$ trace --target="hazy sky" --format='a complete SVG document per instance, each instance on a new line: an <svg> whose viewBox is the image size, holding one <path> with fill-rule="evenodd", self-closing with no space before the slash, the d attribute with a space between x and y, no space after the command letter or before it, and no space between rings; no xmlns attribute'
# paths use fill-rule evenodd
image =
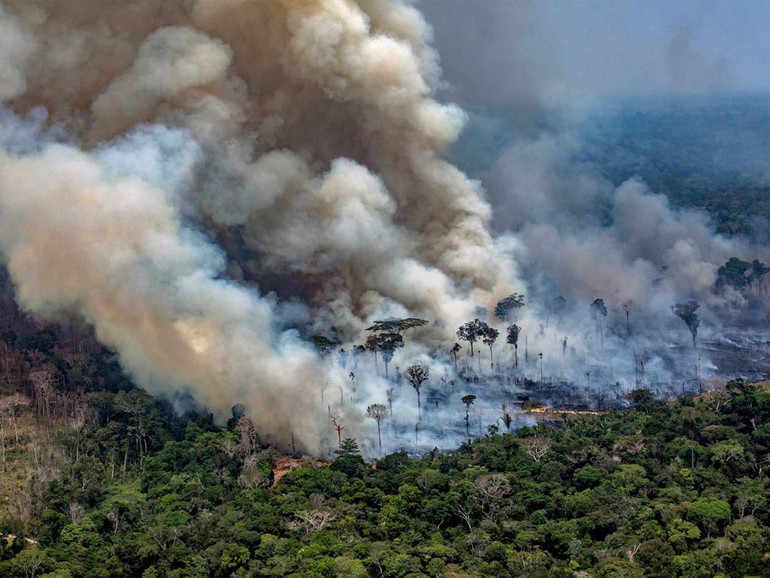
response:
<svg viewBox="0 0 770 578"><path fill-rule="evenodd" d="M435 30L435 45L440 54L445 79L452 86L444 92L444 97L467 105L533 101L547 105L557 105L590 96L710 93L732 90L770 90L770 40L767 29L770 18L770 3L762 1L644 0L583 1L461 0L418 0L418 4Z"/></svg>

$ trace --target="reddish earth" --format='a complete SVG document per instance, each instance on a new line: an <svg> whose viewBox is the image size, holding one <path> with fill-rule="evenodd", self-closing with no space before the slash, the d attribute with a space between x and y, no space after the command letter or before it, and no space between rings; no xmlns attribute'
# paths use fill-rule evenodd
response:
<svg viewBox="0 0 770 578"><path fill-rule="evenodd" d="M562 421L565 415L586 417L584 416L597 416L602 414L602 411L588 410L561 410L556 408L542 407L534 408L526 412L538 419L542 419L550 421Z"/></svg>
<svg viewBox="0 0 770 578"><path fill-rule="evenodd" d="M327 465L327 462L317 460L304 456L301 458L296 458L285 456L277 459L273 468L274 480L273 485L277 484L280 479L291 471L307 466L309 464L313 466L320 466Z"/></svg>

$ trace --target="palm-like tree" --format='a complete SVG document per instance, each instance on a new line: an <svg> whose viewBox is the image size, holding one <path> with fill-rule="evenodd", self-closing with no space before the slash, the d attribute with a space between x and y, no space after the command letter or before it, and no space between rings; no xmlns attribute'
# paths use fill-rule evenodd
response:
<svg viewBox="0 0 770 578"><path fill-rule="evenodd" d="M429 370L425 367L418 364L407 367L407 376L410 383L417 393L418 405L418 417L421 412L421 402L420 391L423 384L429 377Z"/></svg>
<svg viewBox="0 0 770 578"><path fill-rule="evenodd" d="M382 454L381 433L381 421L388 413L385 405L381 404L372 404L367 407L367 416L375 420L377 424L378 433L379 451L380 455Z"/></svg>
<svg viewBox="0 0 770 578"><path fill-rule="evenodd" d="M515 354L515 367L518 368L518 339L521 331L521 327L515 324L513 324L507 328L507 343L514 346Z"/></svg>
<svg viewBox="0 0 770 578"><path fill-rule="evenodd" d="M469 413L471 405L475 402L476 396L471 394L469 394L462 397L461 400L464 405L466 409L465 414L466 429L466 433L470 443L470 435L469 431L470 427L469 423L470 423Z"/></svg>
<svg viewBox="0 0 770 578"><path fill-rule="evenodd" d="M494 369L493 356L493 346L495 342L499 335L499 331L496 329L487 325L486 327L482 328L481 335L482 341L489 347L490 351L490 365L492 371Z"/></svg>
<svg viewBox="0 0 770 578"><path fill-rule="evenodd" d="M698 329L700 322L699 318L696 312L700 305L695 300L691 300L686 303L678 303L672 306L671 307L672 312L683 320L691 333L693 346L697 347L696 342Z"/></svg>
<svg viewBox="0 0 770 578"><path fill-rule="evenodd" d="M461 349L461 347L459 343L455 343L449 352L453 355L454 359L455 370L457 373L457 356L459 352Z"/></svg>

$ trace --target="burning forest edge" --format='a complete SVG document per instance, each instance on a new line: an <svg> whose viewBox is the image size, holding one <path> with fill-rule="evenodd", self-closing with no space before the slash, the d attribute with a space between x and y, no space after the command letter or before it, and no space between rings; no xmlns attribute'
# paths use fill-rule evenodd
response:
<svg viewBox="0 0 770 578"><path fill-rule="evenodd" d="M448 453L430 450L413 460L401 451L365 463L356 439L344 437L330 462L284 456L262 443L251 419L243 414L217 429L208 414L180 415L140 391L98 392L76 410L81 419L32 416L47 406L20 409L8 417L14 428L4 432L1 489L14 499L0 502L0 572L23 576L25 569L71 576L97 577L103 567L129 575L206 575L224 578L238 572L259 576L293 572L298 575L406 576L410 571L427 575L575 577L634 571L641 577L658 571L693 578L720 570L726 576L763 575L769 554L763 537L769 517L767 494L769 392L739 379L713 395L662 402L645 389L633 393L633 405L622 411L595 412L563 411L557 428L544 422L521 427L515 434L492 430ZM476 396L469 394L462 398L467 424Z"/></svg>
<svg viewBox="0 0 770 578"><path fill-rule="evenodd" d="M490 169L475 181L447 160L471 116L446 101L432 27L413 3L397 0L247 2L243 0L98 3L5 0L0 6L4 81L0 93L0 253L18 304L33 316L87 324L133 383L184 408L203 406L222 426L236 406L251 417L267 442L325 457L341 441L343 431L360 439L376 425L378 443L364 448L367 455L402 447L450 446L498 420L500 406L525 397L554 407L616 405L640 385L662 396L699 391L710 377L768 377L767 245L758 226L753 236L721 236L704 212L674 205L646 183L643 170L612 180L582 161L587 153L571 118L507 140ZM63 383L69 368L62 364L34 372L40 383ZM472 406L456 401L475 395Z"/></svg>
<svg viewBox="0 0 770 578"><path fill-rule="evenodd" d="M428 321L415 318L380 320L369 326L366 344L346 349L330 339L318 335L307 339L316 347L318 364L332 365L349 376L345 386L332 388L329 381L317 382L317 410L324 426L318 429L320 457L330 459L340 447L344 438L356 438L367 458L401 450L416 458L435 448L449 452L462 443L497 433L516 431L543 421L556 423L568 416L593 416L609 410L630 408L636 391L649 391L654 398L673 400L681 396L712 396L724 391L725 383L732 377L748 376L757 381L769 376L767 343L735 342L725 337L716 342L704 341L698 350L730 363L726 369L714 368L707 375L698 375L698 367L677 369L678 358L691 359L693 354L687 346L650 348L638 356L628 341L630 326L627 315L617 319L620 335L608 330L604 344L595 334L588 337L599 352L616 361L623 352L634 361L624 367L594 361L579 381L559 377L560 371L569 376L587 363L558 339L552 349L536 353L524 338L519 360L519 324L511 323L509 303L516 301L518 314L526 307L524 294L502 299L496 309L497 324L508 324L506 346L514 355L492 354L500 331L477 318L460 326L455 335L468 346L445 347L437 356L403 368L396 364L408 342L403 336L428 325ZM32 403L38 415L76 419L102 389L115 392L135 388L114 353L101 346L90 328L79 324L46 324L20 311L6 279L2 301L3 391L7 409ZM186 391L159 397L181 414L207 411ZM284 439L255 427L262 440L291 455L300 455L292 432ZM596 312L607 311L594 301L587 307L586 322L598 325ZM244 404L236 403L231 412L235 419L250 413ZM659 367L670 368L664 375L679 375L677 381L659 379ZM486 344L487 356L477 346L470 355L471 344Z"/></svg>

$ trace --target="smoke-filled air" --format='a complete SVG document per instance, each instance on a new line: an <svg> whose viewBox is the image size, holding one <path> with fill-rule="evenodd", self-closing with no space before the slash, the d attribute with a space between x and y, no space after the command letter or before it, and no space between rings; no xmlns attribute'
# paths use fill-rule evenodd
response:
<svg viewBox="0 0 770 578"><path fill-rule="evenodd" d="M718 372L697 341L718 331L729 306L748 302L748 292L715 289L719 269L731 256L768 261L766 250L741 237L718 236L705 213L676 208L636 175L618 185L573 164L577 146L570 129L511 139L497 158L471 179L447 159L458 157L457 142L469 116L452 102L432 42L433 30L412 2L401 0L178 0L121 2L5 0L0 2L0 251L22 309L46 319L80 319L92 326L99 341L116 351L123 367L136 383L154 395L190 396L223 424L242 405L265 441L322 456L338 445L338 436L359 438L367 454L376 453L372 404L388 448L457 444L469 432L472 406L475 432L505 414L517 388L529 380L549 385L555 404L559 380L595 398L626 393L645 380L664 384L699 378ZM458 335L460 326L477 318L500 332L492 344ZM669 359L670 350L685 356L681 368ZM394 327L388 320L425 320ZM761 273L755 293L767 296ZM437 424L456 432L445 438Z"/></svg>

